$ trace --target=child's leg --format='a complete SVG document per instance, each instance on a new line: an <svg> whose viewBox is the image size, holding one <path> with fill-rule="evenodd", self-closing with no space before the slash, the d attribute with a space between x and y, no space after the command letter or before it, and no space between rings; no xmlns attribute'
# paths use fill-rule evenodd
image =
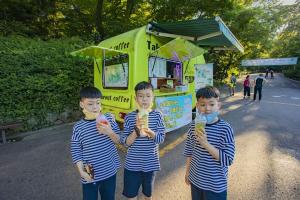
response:
<svg viewBox="0 0 300 200"><path fill-rule="evenodd" d="M152 199L152 195L154 187L155 176L156 172L152 171L153 172L142 172L143 176L142 185L142 192L144 195L144 199L146 200L150 200Z"/></svg>
<svg viewBox="0 0 300 200"><path fill-rule="evenodd" d="M142 182L141 177L141 172L132 171L125 169L124 172L124 182L123 191L123 195L129 199L131 199L133 200L137 198L139 188Z"/></svg>
<svg viewBox="0 0 300 200"><path fill-rule="evenodd" d="M83 198L83 200L97 200L98 198L98 192L99 182L95 183L82 184Z"/></svg>
<svg viewBox="0 0 300 200"><path fill-rule="evenodd" d="M152 200L152 196L150 197L146 197L144 194L144 200Z"/></svg>
<svg viewBox="0 0 300 200"><path fill-rule="evenodd" d="M197 187L192 184L191 185L191 192L192 200L205 200L203 194L204 196L203 190Z"/></svg>
<svg viewBox="0 0 300 200"><path fill-rule="evenodd" d="M100 182L99 192L100 192L101 199L110 200L114 200L115 198L116 179L116 175L113 176Z"/></svg>
<svg viewBox="0 0 300 200"><path fill-rule="evenodd" d="M227 198L227 191L224 191L220 193L216 193L211 191L206 191L204 192L205 200L226 200Z"/></svg>

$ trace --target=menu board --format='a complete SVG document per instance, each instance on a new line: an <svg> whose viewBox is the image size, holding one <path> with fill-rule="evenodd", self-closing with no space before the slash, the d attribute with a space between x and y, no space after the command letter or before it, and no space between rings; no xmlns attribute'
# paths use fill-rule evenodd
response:
<svg viewBox="0 0 300 200"><path fill-rule="evenodd" d="M151 58L150 56L148 65L149 73L149 77L166 77L166 71L167 73L166 66L166 60L164 59L152 57Z"/></svg>
<svg viewBox="0 0 300 200"><path fill-rule="evenodd" d="M209 63L205 64L195 64L195 89L197 90L204 87L208 85L213 85L213 63Z"/></svg>
<svg viewBox="0 0 300 200"><path fill-rule="evenodd" d="M105 87L127 87L128 85L128 63L124 63L122 64L118 64L106 66L104 68L104 73Z"/></svg>

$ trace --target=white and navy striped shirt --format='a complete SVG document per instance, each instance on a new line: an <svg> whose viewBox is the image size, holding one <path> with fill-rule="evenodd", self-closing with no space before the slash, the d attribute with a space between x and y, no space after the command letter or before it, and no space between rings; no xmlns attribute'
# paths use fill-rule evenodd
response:
<svg viewBox="0 0 300 200"><path fill-rule="evenodd" d="M160 112L154 110L149 113L148 120L148 126L155 134L155 136L152 140L147 137L140 137L136 138L134 142L128 149L126 157L125 166L126 169L132 171L144 171L142 172L158 171L160 170L159 153L159 144L164 143L165 133L165 128L162 116ZM125 116L124 129L122 139L122 143L126 145L126 140L129 135L134 131L134 127L136 124L137 111L134 111Z"/></svg>
<svg viewBox="0 0 300 200"><path fill-rule="evenodd" d="M82 119L82 120L76 123L73 128L73 134L71 140L71 152L74 165L79 161L83 161L84 164L91 164L94 169L94 181L100 181L108 178L116 174L117 170L121 167L119 156L117 150L113 141L106 135L99 133L96 127L96 120L86 120ZM120 134L120 130L118 125L110 114L105 114L105 116L111 125L112 129L115 133ZM85 179L81 179L82 183L86 183Z"/></svg>
<svg viewBox="0 0 300 200"><path fill-rule="evenodd" d="M228 166L232 164L234 158L235 150L235 145L233 133L233 130L229 124L222 120L220 120L215 123L206 125L205 130L207 135L207 139L209 143L219 150L219 155L220 161L218 161L211 156L212 155L198 143L195 138L195 122L193 121L188 132L184 153L185 157L191 157L191 166L190 168L189 179L192 184L201 189L206 190L212 191L218 193L222 192L227 190L227 184Z"/></svg>

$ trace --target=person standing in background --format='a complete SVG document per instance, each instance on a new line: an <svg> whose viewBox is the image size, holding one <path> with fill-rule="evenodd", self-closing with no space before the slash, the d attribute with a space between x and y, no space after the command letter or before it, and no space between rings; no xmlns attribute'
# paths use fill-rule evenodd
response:
<svg viewBox="0 0 300 200"><path fill-rule="evenodd" d="M230 79L231 87L231 94L229 95L234 96L236 84L237 80L235 75L233 72Z"/></svg>
<svg viewBox="0 0 300 200"><path fill-rule="evenodd" d="M271 76L271 79L274 79L274 72L271 68L270 72Z"/></svg>
<svg viewBox="0 0 300 200"><path fill-rule="evenodd" d="M251 76L247 75L245 80L244 81L243 85L244 87L244 100L246 96L246 93L249 98L250 96L250 77Z"/></svg>
<svg viewBox="0 0 300 200"><path fill-rule="evenodd" d="M265 78L268 78L269 70L270 72L269 68L267 68L265 74Z"/></svg>
<svg viewBox="0 0 300 200"><path fill-rule="evenodd" d="M265 83L265 77L264 79L263 74L260 74L255 80L254 92L254 96L253 101L257 100L256 99L257 91L259 95L259 101L261 100L262 96L262 88L264 81Z"/></svg>

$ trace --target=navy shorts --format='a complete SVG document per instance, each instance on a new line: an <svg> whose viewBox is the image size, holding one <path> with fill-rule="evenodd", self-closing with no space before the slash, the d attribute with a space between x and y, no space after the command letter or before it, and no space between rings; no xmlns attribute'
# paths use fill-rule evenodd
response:
<svg viewBox="0 0 300 200"><path fill-rule="evenodd" d="M93 183L82 184L83 194L83 200L98 200L98 190L102 199L109 200L114 200L115 198L116 179L116 175L114 175L104 180L95 182Z"/></svg>
<svg viewBox="0 0 300 200"><path fill-rule="evenodd" d="M142 184L142 190L143 194L147 197L151 197L154 186L155 174L157 174L153 171L149 172L136 171L132 171L125 169L124 172L124 180L123 195L128 198L133 198L137 196L140 187Z"/></svg>
<svg viewBox="0 0 300 200"><path fill-rule="evenodd" d="M226 200L227 198L227 190L224 191L220 193L216 193L211 191L201 189L197 187L192 184L191 185L192 200Z"/></svg>

